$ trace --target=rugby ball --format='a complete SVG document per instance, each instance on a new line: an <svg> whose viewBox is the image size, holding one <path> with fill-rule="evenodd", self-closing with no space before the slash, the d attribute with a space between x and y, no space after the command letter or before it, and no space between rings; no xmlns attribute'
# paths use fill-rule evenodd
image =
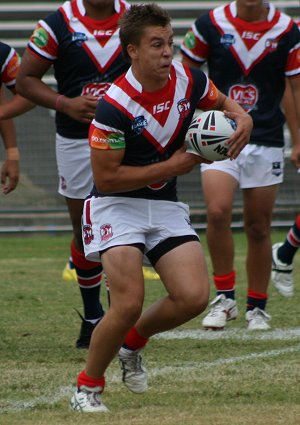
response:
<svg viewBox="0 0 300 425"><path fill-rule="evenodd" d="M211 110L200 113L193 118L186 135L187 152L196 154L210 161L219 161L228 159L227 153L228 151L227 140L232 135L236 128L236 122L226 116L222 111L216 110Z"/></svg>

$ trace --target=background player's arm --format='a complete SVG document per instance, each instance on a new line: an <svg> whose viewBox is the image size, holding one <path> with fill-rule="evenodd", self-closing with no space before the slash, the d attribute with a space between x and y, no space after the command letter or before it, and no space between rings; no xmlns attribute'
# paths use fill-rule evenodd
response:
<svg viewBox="0 0 300 425"><path fill-rule="evenodd" d="M40 59L26 50L23 56L22 60L17 78L17 92L21 95L35 103L42 106L59 111L68 115L75 120L88 123L94 118L96 106L98 102L97 98L91 95L85 96L79 96L72 99L58 93L42 81L42 78L50 67L52 62Z"/></svg>
<svg viewBox="0 0 300 425"><path fill-rule="evenodd" d="M16 117L34 108L35 104L31 102L27 99L23 97L16 93L16 89L14 88L10 90L13 94L13 97L10 99L3 99L1 100L0 109L0 120L4 120Z"/></svg>
<svg viewBox="0 0 300 425"><path fill-rule="evenodd" d="M4 194L8 194L16 188L19 178L19 151L17 146L15 129L12 119L6 120L0 120L0 132L6 152L6 158L1 168L1 180L2 190ZM3 92L3 89L1 89L0 94L0 106L5 100Z"/></svg>
<svg viewBox="0 0 300 425"><path fill-rule="evenodd" d="M292 148L291 157L291 161L296 168L300 168L300 107L299 103L300 89L300 78L298 78L294 81L292 78L291 80L287 79L286 84L286 88L282 102L287 123L290 132L291 138ZM298 97L298 99L295 98Z"/></svg>

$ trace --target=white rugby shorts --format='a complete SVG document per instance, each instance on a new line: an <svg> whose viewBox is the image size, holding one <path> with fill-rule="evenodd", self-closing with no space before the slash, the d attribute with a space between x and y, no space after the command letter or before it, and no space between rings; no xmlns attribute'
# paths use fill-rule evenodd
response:
<svg viewBox="0 0 300 425"><path fill-rule="evenodd" d="M82 237L84 244L84 249L86 258L92 261L100 261L99 252L103 251L111 247L119 245L142 244L145 246L145 254L162 242L169 238L184 236L192 236L198 238L197 234L190 224L189 209L188 205L180 202L164 201L122 197L107 197L99 198L93 197L85 201L83 214L82 233Z"/></svg>
<svg viewBox="0 0 300 425"><path fill-rule="evenodd" d="M207 170L217 170L222 171L231 175L237 180L241 189L260 187L268 186L282 183L283 179L284 161L283 148L259 146L259 145L250 144L246 146L235 160L216 161L211 164L201 164L201 172L205 172Z"/></svg>
<svg viewBox="0 0 300 425"><path fill-rule="evenodd" d="M90 149L88 139L69 139L56 134L56 157L59 180L58 192L63 196L74 199L85 199L91 192L93 185L93 179L90 160Z"/></svg>

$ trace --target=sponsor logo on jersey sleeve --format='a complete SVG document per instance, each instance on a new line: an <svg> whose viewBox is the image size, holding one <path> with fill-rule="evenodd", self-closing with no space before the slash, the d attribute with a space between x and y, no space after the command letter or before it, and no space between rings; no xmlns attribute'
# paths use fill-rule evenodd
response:
<svg viewBox="0 0 300 425"><path fill-rule="evenodd" d="M90 146L97 149L104 150L122 149L125 148L125 142L124 135L115 132L105 131L101 129L94 127L89 137Z"/></svg>
<svg viewBox="0 0 300 425"><path fill-rule="evenodd" d="M48 39L48 34L45 29L41 27L37 27L33 33L31 40L37 47L42 48L46 46L47 46L49 38Z"/></svg>
<svg viewBox="0 0 300 425"><path fill-rule="evenodd" d="M142 133L145 127L149 126L148 125L147 119L145 119L144 115L143 115L136 117L132 122L132 124L131 129L132 129L134 133L138 134L138 135Z"/></svg>
<svg viewBox="0 0 300 425"><path fill-rule="evenodd" d="M184 39L184 44L190 49L194 49L196 46L196 38L194 33L191 30L187 32Z"/></svg>
<svg viewBox="0 0 300 425"><path fill-rule="evenodd" d="M18 54L17 53L13 55L8 64L6 69L7 79L8 80L15 80L16 78L20 63L20 59ZM3 80L5 80L5 76L4 75Z"/></svg>

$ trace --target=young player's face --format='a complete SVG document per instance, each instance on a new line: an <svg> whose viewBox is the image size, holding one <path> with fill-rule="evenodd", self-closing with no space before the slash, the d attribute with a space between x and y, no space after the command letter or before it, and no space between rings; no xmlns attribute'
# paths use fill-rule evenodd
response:
<svg viewBox="0 0 300 425"><path fill-rule="evenodd" d="M149 26L144 29L139 45L129 47L129 51L132 61L133 70L140 82L149 82L151 86L159 85L158 89L167 82L169 76L171 63L173 56L173 31L170 25L165 27L157 26ZM145 88L147 90L146 85Z"/></svg>

